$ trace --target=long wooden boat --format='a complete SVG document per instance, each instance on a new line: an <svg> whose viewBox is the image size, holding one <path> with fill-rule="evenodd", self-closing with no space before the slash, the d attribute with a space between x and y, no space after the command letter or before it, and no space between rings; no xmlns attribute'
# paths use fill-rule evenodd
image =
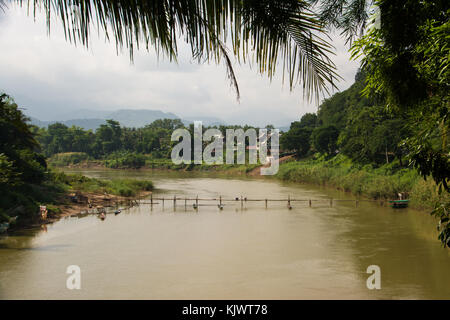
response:
<svg viewBox="0 0 450 320"><path fill-rule="evenodd" d="M391 205L392 208L404 208L408 207L409 200L405 199L407 200L393 200L389 201Z"/></svg>

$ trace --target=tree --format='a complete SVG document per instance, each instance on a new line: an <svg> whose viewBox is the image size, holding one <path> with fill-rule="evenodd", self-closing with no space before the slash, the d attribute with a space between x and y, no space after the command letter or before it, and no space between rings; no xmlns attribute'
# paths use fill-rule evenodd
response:
<svg viewBox="0 0 450 320"><path fill-rule="evenodd" d="M448 18L450 7L449 1L379 1L381 16L381 28L373 27L365 36L356 42L353 48L354 55L362 55L363 67L368 75L365 91L366 95L382 95L386 100L392 114L408 116L413 135L407 141L411 151L410 156L413 165L425 176L432 175L436 182L448 191L448 181L450 174L450 163L448 159L449 146L446 142L448 124L450 84L448 33L450 29ZM437 136L442 140L437 146L430 140Z"/></svg>
<svg viewBox="0 0 450 320"><path fill-rule="evenodd" d="M107 154L121 149L122 144L121 142L122 134L122 130L119 122L110 119L106 120L106 124L100 125L96 132L96 143L98 148L100 148L102 154Z"/></svg>
<svg viewBox="0 0 450 320"><path fill-rule="evenodd" d="M160 128L168 130L172 132L176 129L181 128L184 126L181 120L179 119L157 119L150 124L145 127L153 129L156 128Z"/></svg>
<svg viewBox="0 0 450 320"><path fill-rule="evenodd" d="M339 137L339 145L341 152L356 162L382 164L390 161L389 158L397 157L400 161L405 152L405 148L400 146L401 142L408 136L409 132L405 125L406 119L396 118L386 111L384 106L367 106L362 108L357 108L351 111L346 127L342 131Z"/></svg>
<svg viewBox="0 0 450 320"><path fill-rule="evenodd" d="M45 180L47 169L44 156L38 153L39 149L39 145L34 136L27 123L27 119L23 114L19 108L9 96L2 94L0 96L0 220L4 219L8 220L7 210L22 207L19 215L32 215L36 210L36 205L35 201L31 199L33 193L41 196L46 194L43 192L35 192Z"/></svg>
<svg viewBox="0 0 450 320"><path fill-rule="evenodd" d="M450 11L450 2L446 0L427 0L423 1L411 0L311 0L312 4L320 8L320 18L324 23L342 30L350 42L359 34L362 38L355 42L352 48L354 57L362 57L362 67L367 75L367 85L363 91L367 97L380 97L385 101L388 108L394 117L408 118L410 136L402 144L408 151L407 155L411 163L425 179L431 175L441 191L450 192L450 149L448 141L450 107L449 102L450 89L449 44L450 23L448 18ZM439 238L445 246L450 245L450 202L436 204L436 209L433 213L440 217L440 233ZM370 18L370 27L364 30Z"/></svg>
<svg viewBox="0 0 450 320"><path fill-rule="evenodd" d="M44 177L44 173L46 169L46 163L44 157L35 151L39 149L39 145L26 122L28 120L19 109L17 105L9 96L2 94L0 97L0 153L2 157L3 166L8 170L14 170L6 175L20 175L20 182L38 183L42 181Z"/></svg>
<svg viewBox="0 0 450 320"><path fill-rule="evenodd" d="M312 133L311 138L315 149L319 152L324 153L330 155L334 155L337 150L337 143L339 132L336 127L331 125L332 126L324 126L316 128Z"/></svg>
<svg viewBox="0 0 450 320"><path fill-rule="evenodd" d="M303 127L299 121L291 123L290 130L282 135L280 139L280 144L282 149L296 151L297 155L301 157L306 155L310 149L310 140L312 129L310 128Z"/></svg>
<svg viewBox="0 0 450 320"><path fill-rule="evenodd" d="M448 142L449 123L450 71L449 64L450 48L448 44L450 3L444 0L432 1L423 1L405 0L401 1L381 0L377 2L380 13L380 27L374 25L353 47L354 56L361 56L364 69L367 73L367 85L364 92L368 95L384 97L390 110L393 115L407 118L410 125L410 135L404 142L404 146L409 150L408 155L411 163L425 179L431 176L439 187L440 192L450 192L450 146ZM433 213L440 217L440 233L439 238L445 246L450 245L450 202L436 204Z"/></svg>
<svg viewBox="0 0 450 320"><path fill-rule="evenodd" d="M374 11L373 5L375 1L373 0L310 0L311 3L319 9L319 16L321 21L332 27L342 30L342 34L346 36L347 42L350 42L359 35L362 35L366 26L368 18Z"/></svg>
<svg viewBox="0 0 450 320"><path fill-rule="evenodd" d="M303 128L307 128L314 129L317 125L318 118L316 114L314 113L305 113L300 120L299 126Z"/></svg>
<svg viewBox="0 0 450 320"><path fill-rule="evenodd" d="M333 125L341 132L347 124L349 115L353 110L360 109L367 106L371 106L375 105L376 98L364 97L361 93L365 86L365 75L363 71L359 70L355 76L355 82L351 87L344 91L336 93L331 97L327 99L319 106L317 114L318 120L317 118L318 125L325 126Z"/></svg>
<svg viewBox="0 0 450 320"><path fill-rule="evenodd" d="M390 118L386 116L379 123L375 128L373 134L373 141L371 144L371 152L376 158L376 162L381 162L380 156L384 154L385 163L390 163L390 155L391 155L399 159L400 165L402 165L402 157L405 153L405 149L400 146L401 143L408 135L407 127L405 125L405 119L400 119Z"/></svg>

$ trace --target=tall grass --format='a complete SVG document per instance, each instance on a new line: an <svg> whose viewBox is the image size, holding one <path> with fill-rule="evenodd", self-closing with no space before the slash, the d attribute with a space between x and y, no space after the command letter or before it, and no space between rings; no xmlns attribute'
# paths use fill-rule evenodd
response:
<svg viewBox="0 0 450 320"><path fill-rule="evenodd" d="M208 171L230 173L240 174L244 174L252 170L261 164L229 164L213 165L209 165L205 163L201 164L196 164L192 163L188 164L175 164L169 159L152 159L146 161L145 168L158 169L174 170L183 171Z"/></svg>
<svg viewBox="0 0 450 320"><path fill-rule="evenodd" d="M55 174L55 179L56 181L65 185L67 190L97 193L105 193L129 197L131 196L135 196L140 192L153 190L153 182L146 180L120 179L104 180L86 177L80 174L67 174L59 172Z"/></svg>
<svg viewBox="0 0 450 320"><path fill-rule="evenodd" d="M374 167L371 165L364 166L352 163L350 159L342 155L338 155L330 160L320 159L312 160L292 161L281 164L277 176L283 180L297 182L331 186L341 190L346 191L358 196L362 196L374 199L396 199L399 192L406 192L410 194L411 205L421 208L432 208L435 202L441 199L436 189L434 182L430 179L426 181L413 169L401 167L395 162L379 167Z"/></svg>
<svg viewBox="0 0 450 320"><path fill-rule="evenodd" d="M74 164L78 164L89 159L89 157L86 153L82 152L69 152L65 153L61 153L55 154L51 157L48 159L48 163L53 166L66 166Z"/></svg>

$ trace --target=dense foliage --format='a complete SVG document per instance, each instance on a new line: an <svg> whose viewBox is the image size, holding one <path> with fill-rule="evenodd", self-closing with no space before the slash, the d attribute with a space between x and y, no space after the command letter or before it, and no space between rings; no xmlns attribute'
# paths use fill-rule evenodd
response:
<svg viewBox="0 0 450 320"><path fill-rule="evenodd" d="M439 187L440 192L448 194L450 190L449 102L450 88L450 26L449 22L450 4L449 0L377 0L241 1L223 1L211 6L208 1L156 1L149 7L146 2L110 1L75 2L68 6L68 1L49 1L35 0L36 8L44 8L49 20L54 12L62 22L69 40L88 44L92 22L96 17L101 31L111 33L118 47L127 46L131 55L140 42L151 45L171 58L177 58L177 31L191 45L193 57L200 59L212 59L225 61L230 79L239 94L237 83L225 43L231 39L234 56L245 61L253 53L260 72L273 76L276 65L282 65L289 77L291 88L296 81L302 82L306 94L317 93L333 83L336 76L333 63L326 57L330 52L330 45L320 37L327 25L340 28L350 42L361 35L352 45L354 57L362 57L362 69L351 88L328 99L319 108L317 115L307 114L299 121L293 122L289 131L281 137L282 148L294 151L301 157L320 151L330 159L342 154L358 164L370 164L376 167L398 161L400 168L410 163L426 179L431 177ZM95 132L57 124L35 131L46 156L67 152L78 152L78 158L106 159L109 166L116 167L142 165L142 154L166 158L170 149L169 133L180 124L173 120L150 125L142 129L123 128L116 121L110 120ZM0 169L1 208L35 205L29 198L34 194L38 197L50 194L42 191L49 179L44 158L38 152L38 145L17 106L6 96L0 97ZM438 200L433 212L439 219L440 239L444 245L450 245L450 202ZM284 63L277 64L280 55ZM319 12L315 14L310 11L317 8Z"/></svg>
<svg viewBox="0 0 450 320"><path fill-rule="evenodd" d="M108 120L95 131L83 129L75 126L69 127L60 123L51 124L46 128L33 128L45 156L49 157L52 165L63 166L82 163L88 160L100 160L106 166L112 168L139 168L145 166L147 161L158 159L170 159L172 148L177 142L171 140L171 135L176 128L186 128L194 138L194 129L193 124L185 127L180 119L159 119L141 128L134 128L122 127L118 121ZM224 158L226 151L226 129L241 129L245 131L251 128L258 129L247 125L243 126L233 125L221 125L212 127L202 127L203 132L211 128L219 130L224 139ZM191 139L192 147L190 151L194 152L193 139ZM203 141L204 147L211 141ZM274 129L269 124L266 129ZM248 150L245 155L248 159ZM246 141L248 145L248 136Z"/></svg>
<svg viewBox="0 0 450 320"><path fill-rule="evenodd" d="M48 157L58 153L77 152L82 152L94 158L104 158L109 155L114 160L124 157L131 153L143 153L147 154L151 153L157 158L164 158L169 155L171 142L170 137L174 129L184 126L179 119L165 119L163 120L157 120L143 128L131 128L121 127L118 121L108 120L95 131L82 129L74 126L70 127L60 123L49 125L47 129L44 128L36 129L37 138L41 145L44 154ZM124 162L132 162L133 160L129 158Z"/></svg>
<svg viewBox="0 0 450 320"><path fill-rule="evenodd" d="M0 221L8 220L14 216L19 216L27 219L32 217L38 210L38 203L41 202L51 201L61 190L59 187L52 184L50 175L48 172L45 157L39 153L39 145L29 127L26 123L26 119L21 111L11 98L4 94L0 96L0 209Z"/></svg>
<svg viewBox="0 0 450 320"><path fill-rule="evenodd" d="M356 196L361 196L373 199L378 199L386 204L386 199L391 199L396 197L398 193L405 192L409 194L410 205L416 208L428 209L433 208L436 202L442 202L450 199L448 194L439 194L435 183L430 179L426 181L419 175L417 171L400 165L398 160L384 165L362 164L356 163L345 155L341 154L331 158L323 156L317 157L313 159L304 159L300 161L292 161L280 164L280 169L277 175L281 179L294 182L308 183L331 186L340 190L350 192Z"/></svg>
<svg viewBox="0 0 450 320"><path fill-rule="evenodd" d="M364 125L361 131L354 127L354 142L359 145L353 151L362 150L367 143L364 139L364 133L372 132L370 140L377 140L378 147L372 146L364 152L359 152L359 160L369 159L374 155L371 150L379 149L385 143L386 159L388 154L386 143L392 140L382 138L398 130L398 124L403 122L407 125L393 137L396 145L401 141L401 147L391 150L399 159L404 152L412 166L426 179L431 177L439 187L439 192L449 193L450 166L449 121L450 70L449 66L450 50L450 26L449 22L450 4L449 0L375 0L311 0L319 9L319 15L324 23L339 29L347 36L347 41L357 39L352 48L354 57L362 57L362 68L367 78L363 91L366 99L381 101L380 107L385 107L378 114L389 117L389 121L384 121L387 127L378 129L365 126L361 119L371 123L372 113L369 109L356 122ZM436 202L433 214L439 217L440 239L445 246L450 245L450 202ZM363 137L358 137L360 131ZM344 146L341 151L346 152Z"/></svg>
<svg viewBox="0 0 450 320"><path fill-rule="evenodd" d="M381 0L377 2L380 11L380 25L371 27L363 38L357 41L353 47L354 55L362 55L362 66L367 74L367 85L364 91L367 96L383 98L391 115L398 119L406 118L410 131L403 144L406 149L410 162L424 178L432 177L439 186L441 192L449 193L450 167L449 121L450 109L450 70L449 66L450 50L450 2L445 0L429 1L401 0L403 1ZM433 212L439 219L440 239L444 245L450 245L450 202L436 203L436 208Z"/></svg>
<svg viewBox="0 0 450 320"><path fill-rule="evenodd" d="M409 136L409 130L407 124L407 120L400 117L395 117L387 111L381 100L363 96L361 92L364 88L365 76L363 72L358 72L355 78L355 82L349 89L338 93L327 99L319 106L317 114L306 114L298 121L292 123L289 131L283 135L280 142L283 149L295 150L300 157L317 152L333 156L338 153L342 153L357 163L380 165L398 159L401 164L406 164L405 160L406 148L399 146L401 142Z"/></svg>
<svg viewBox="0 0 450 320"><path fill-rule="evenodd" d="M39 217L39 205L47 205L49 217L59 211L57 205L65 201L63 196L69 191L107 192L115 195L128 196L133 196L141 191L150 190L154 187L150 181L121 179L109 181L88 178L80 175L68 175L61 172L50 171L47 167L46 158L41 152L41 148L36 136L38 129L27 124L27 119L17 105L9 96L2 94L0 98L0 223L7 222L24 225L36 221ZM67 150L68 146L77 150L88 151L87 144L93 132L85 132L78 128L68 128L56 123L50 128L51 134L38 137L46 139L49 143L45 152L63 150ZM86 157L86 153L71 153L70 161L74 160L83 161ZM116 143L114 134L109 138ZM102 130L108 130L113 128L107 127ZM115 123L107 123L111 126Z"/></svg>

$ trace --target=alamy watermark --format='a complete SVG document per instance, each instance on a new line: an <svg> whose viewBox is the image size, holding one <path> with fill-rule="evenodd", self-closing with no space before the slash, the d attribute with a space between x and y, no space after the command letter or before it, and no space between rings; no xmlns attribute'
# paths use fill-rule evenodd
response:
<svg viewBox="0 0 450 320"><path fill-rule="evenodd" d="M171 140L179 143L172 148L171 159L174 164L191 164L189 163L199 164L216 165L224 163L223 149L225 140L226 151L225 160L225 164L246 164L246 154L248 154L248 164L257 164L259 155L259 160L263 167L261 167L261 175L273 175L277 173L279 168L279 130L277 129L259 129L257 133L256 129L250 128L245 131L242 129L226 129L226 133L224 137L221 131L215 128L210 128L203 132L202 121L194 121L193 138L190 131L184 128L177 129L172 133Z"/></svg>
<svg viewBox="0 0 450 320"><path fill-rule="evenodd" d="M381 289L381 270L379 266L377 265L371 265L367 267L366 273L371 274L368 278L366 282L366 285L369 290L377 289Z"/></svg>
<svg viewBox="0 0 450 320"><path fill-rule="evenodd" d="M77 265L69 265L66 270L66 274L67 274L71 275L67 278L66 283L66 285L67 289L72 290L76 289L77 290L81 289L81 270L79 266Z"/></svg>

